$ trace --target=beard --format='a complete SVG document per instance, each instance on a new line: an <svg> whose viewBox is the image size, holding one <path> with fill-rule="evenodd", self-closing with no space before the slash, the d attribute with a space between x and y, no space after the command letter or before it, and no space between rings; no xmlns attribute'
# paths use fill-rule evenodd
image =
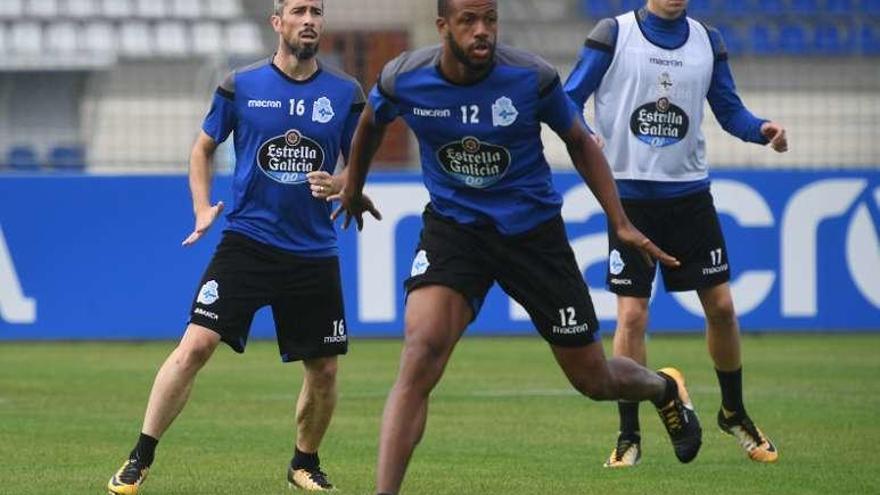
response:
<svg viewBox="0 0 880 495"><path fill-rule="evenodd" d="M493 63L495 51L496 47L494 43L488 43L490 51L490 56L486 62L475 62L469 58L465 49L454 40L451 33L448 33L446 38L447 44L457 60L470 69L476 71L480 71L485 69Z"/></svg>
<svg viewBox="0 0 880 495"><path fill-rule="evenodd" d="M308 60L314 58L317 54L321 43L318 41L311 43L305 44L298 41L290 42L292 41L284 40L291 54L299 60Z"/></svg>

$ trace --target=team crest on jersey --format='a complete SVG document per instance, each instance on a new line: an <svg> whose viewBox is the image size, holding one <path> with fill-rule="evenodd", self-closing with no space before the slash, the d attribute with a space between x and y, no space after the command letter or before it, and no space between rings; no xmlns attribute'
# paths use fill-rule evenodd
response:
<svg viewBox="0 0 880 495"><path fill-rule="evenodd" d="M509 167L511 160L510 152L504 147L481 141L474 137L469 136L460 140L446 144L438 150L436 156L444 171L451 176L469 187L480 188L488 187L497 182L505 175Z"/></svg>
<svg viewBox="0 0 880 495"><path fill-rule="evenodd" d="M307 181L306 176L309 172L323 170L325 160L325 153L321 146L314 140L302 134L299 130L291 129L284 134L270 139L261 146L257 154L257 166L270 178L280 183L288 185L301 184Z"/></svg>
<svg viewBox="0 0 880 495"><path fill-rule="evenodd" d="M492 106L492 112L493 126L498 127L506 127L512 125L516 120L518 116L518 112L510 98L506 97L499 97Z"/></svg>
<svg viewBox="0 0 880 495"><path fill-rule="evenodd" d="M198 304L211 305L219 299L219 284L214 280L206 282L201 288L197 300Z"/></svg>
<svg viewBox="0 0 880 495"><path fill-rule="evenodd" d="M642 105L633 112L630 121L631 132L641 141L655 148L669 146L680 142L687 134L689 127L689 119L684 110L671 102L667 97L663 96L656 101Z"/></svg>
<svg viewBox="0 0 880 495"><path fill-rule="evenodd" d="M327 123L331 121L335 115L330 99L322 96L315 101L313 105L312 121L320 123Z"/></svg>
<svg viewBox="0 0 880 495"><path fill-rule="evenodd" d="M659 77L658 84L661 88L661 92L665 93L669 93L674 84L669 73L663 72Z"/></svg>

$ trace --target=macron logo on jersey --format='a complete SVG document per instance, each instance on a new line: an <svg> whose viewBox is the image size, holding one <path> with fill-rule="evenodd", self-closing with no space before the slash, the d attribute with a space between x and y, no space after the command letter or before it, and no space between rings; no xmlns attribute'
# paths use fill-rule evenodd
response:
<svg viewBox="0 0 880 495"><path fill-rule="evenodd" d="M452 113L450 109L429 109L414 107L413 110L413 114L418 117L439 118L446 118L451 117Z"/></svg>
<svg viewBox="0 0 880 495"><path fill-rule="evenodd" d="M652 64L669 67L683 67L684 63L680 60L672 59L667 59L655 57L650 57L648 61Z"/></svg>
<svg viewBox="0 0 880 495"><path fill-rule="evenodd" d="M275 100L248 100L248 108L267 108L278 109L282 108L282 102Z"/></svg>

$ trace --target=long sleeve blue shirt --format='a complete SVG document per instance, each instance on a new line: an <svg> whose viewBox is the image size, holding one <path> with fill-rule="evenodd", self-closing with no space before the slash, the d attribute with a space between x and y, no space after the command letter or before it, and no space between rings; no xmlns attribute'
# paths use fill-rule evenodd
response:
<svg viewBox="0 0 880 495"><path fill-rule="evenodd" d="M769 141L761 134L761 126L767 120L756 117L745 106L737 93L732 72L727 59L727 50L720 32L714 28L707 26L715 58L710 87L707 94L707 99L715 116L725 131L747 142L765 144ZM565 90L571 99L581 108L600 85L613 59L617 34L617 21L610 18L601 20L588 38L577 63L565 84ZM689 36L689 25L684 14L673 20L667 20L653 14L642 8L636 13L643 32L650 42L665 48L673 49L684 44ZM675 183L635 180L617 180L621 197L629 199L650 199L681 196L709 188L709 180ZM601 30L601 35L593 36Z"/></svg>

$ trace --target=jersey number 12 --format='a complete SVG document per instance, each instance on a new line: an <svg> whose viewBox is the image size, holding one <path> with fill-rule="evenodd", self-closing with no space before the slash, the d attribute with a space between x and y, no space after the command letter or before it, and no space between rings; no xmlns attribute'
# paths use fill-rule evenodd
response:
<svg viewBox="0 0 880 495"><path fill-rule="evenodd" d="M479 124L479 106L475 105L464 105L460 107L462 115L462 122L465 124Z"/></svg>

